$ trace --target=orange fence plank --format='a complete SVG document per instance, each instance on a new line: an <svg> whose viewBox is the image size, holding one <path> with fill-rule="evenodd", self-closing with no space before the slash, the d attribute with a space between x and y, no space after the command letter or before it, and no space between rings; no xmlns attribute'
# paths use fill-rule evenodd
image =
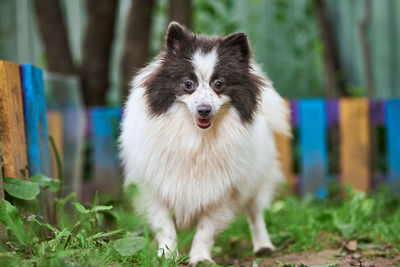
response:
<svg viewBox="0 0 400 267"><path fill-rule="evenodd" d="M2 147L3 175L5 177L29 178L26 142L24 120L23 114L22 93L20 81L20 77L19 66L15 63L4 61L0 61L0 139Z"/></svg>
<svg viewBox="0 0 400 267"><path fill-rule="evenodd" d="M369 110L369 101L365 98L345 98L340 100L339 117L340 139L340 151L341 183L344 185L349 184L354 188L358 190L368 191L370 187L370 148L371 150L370 139Z"/></svg>
<svg viewBox="0 0 400 267"><path fill-rule="evenodd" d="M62 161L63 149L63 116L62 112L58 111L47 111L46 118L47 116L48 134L48 135L52 137L55 143L56 148L61 158L61 163ZM50 148L51 153L52 171L52 176L55 178L60 178L62 177L58 177L58 170L57 163L53 148L51 146Z"/></svg>
<svg viewBox="0 0 400 267"><path fill-rule="evenodd" d="M292 145L291 138L287 136L279 134L275 134L275 140L277 148L279 155L279 160L281 164L281 168L286 179L286 181L290 186L291 191L294 190L295 184L295 178L292 169Z"/></svg>
<svg viewBox="0 0 400 267"><path fill-rule="evenodd" d="M296 182L295 177L293 172L292 157L292 144L291 137L286 136L281 134L274 134L275 138L275 141L277 148L279 156L279 162L280 160L282 170L288 184L289 184L291 192L292 190L293 192L296 185ZM286 101L287 108L290 109L290 102Z"/></svg>

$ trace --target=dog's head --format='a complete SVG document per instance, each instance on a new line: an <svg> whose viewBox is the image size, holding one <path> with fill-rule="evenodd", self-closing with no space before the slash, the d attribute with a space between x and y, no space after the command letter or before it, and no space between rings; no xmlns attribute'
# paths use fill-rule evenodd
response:
<svg viewBox="0 0 400 267"><path fill-rule="evenodd" d="M242 123L251 123L257 108L260 89L261 79L252 72L250 60L251 53L246 35L242 33L237 33L224 37L209 37L192 33L178 23L172 22L168 28L163 51L159 56L161 64L149 78L146 84L146 93L148 100L150 114L154 116L164 114L174 105L178 103L184 103L192 115L195 123L202 129L207 129L212 125L213 119L225 108L236 108Z"/></svg>

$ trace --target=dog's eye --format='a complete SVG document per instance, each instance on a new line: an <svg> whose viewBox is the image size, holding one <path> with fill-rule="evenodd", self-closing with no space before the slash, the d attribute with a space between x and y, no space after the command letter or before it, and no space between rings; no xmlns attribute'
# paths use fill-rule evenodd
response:
<svg viewBox="0 0 400 267"><path fill-rule="evenodd" d="M193 92L195 88L195 86L194 82L193 82L189 80L185 82L184 83L184 89L189 92Z"/></svg>
<svg viewBox="0 0 400 267"><path fill-rule="evenodd" d="M213 87L214 91L217 93L222 93L224 89L224 83L222 81L218 80L214 82Z"/></svg>

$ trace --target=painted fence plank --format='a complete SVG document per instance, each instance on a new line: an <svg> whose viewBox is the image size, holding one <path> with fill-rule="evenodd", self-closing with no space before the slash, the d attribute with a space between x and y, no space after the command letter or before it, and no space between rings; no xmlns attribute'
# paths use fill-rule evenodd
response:
<svg viewBox="0 0 400 267"><path fill-rule="evenodd" d="M292 160L292 144L291 137L286 136L281 134L275 134L275 140L279 156L279 162L280 160L282 170L288 184L289 184L291 191L294 191L296 181L293 173ZM290 108L290 102L286 101L287 108Z"/></svg>
<svg viewBox="0 0 400 267"><path fill-rule="evenodd" d="M371 174L370 167L370 151L371 147L370 142L369 106L369 101L365 98L344 98L340 100L340 117L339 121L340 135L340 159L341 181L343 185L349 184L354 188L358 190L368 191L370 187L370 178Z"/></svg>
<svg viewBox="0 0 400 267"><path fill-rule="evenodd" d="M330 100L326 100L327 119L327 123L328 127L337 126L339 118L338 119L339 114L338 113L339 105L337 100L335 99L328 99Z"/></svg>
<svg viewBox="0 0 400 267"><path fill-rule="evenodd" d="M63 159L63 115L61 111L52 110L50 111L48 110L46 114L47 121L48 125L48 135L52 137L54 141L55 145L60 157L62 163ZM52 177L54 177L59 179L62 177L58 177L58 168L56 159L55 154L52 148L50 148L52 168Z"/></svg>
<svg viewBox="0 0 400 267"><path fill-rule="evenodd" d="M62 145L63 149L62 153L63 159L62 165L63 173L63 178L62 195L65 196L72 192L76 192L77 200L80 200L82 188L82 179L85 161L84 156L85 143L84 132L86 125L82 100L80 82L77 76L73 75L66 75L44 72L45 93L47 105L47 109L61 111L63 116L63 140Z"/></svg>
<svg viewBox="0 0 400 267"><path fill-rule="evenodd" d="M29 177L25 132L23 109L22 93L20 81L20 72L17 64L5 61L0 61L0 140L2 144L2 154L4 177L15 177L25 179Z"/></svg>
<svg viewBox="0 0 400 267"><path fill-rule="evenodd" d="M387 154L388 172L388 176L387 180L390 189L394 192L399 193L400 191L400 98L395 100L388 100L386 104L386 138L387 146L386 144Z"/></svg>
<svg viewBox="0 0 400 267"><path fill-rule="evenodd" d="M385 107L386 101L384 100L371 99L369 100L370 120L370 124L379 126L384 125L385 121Z"/></svg>
<svg viewBox="0 0 400 267"><path fill-rule="evenodd" d="M296 184L295 178L292 169L292 149L291 138L281 134L275 134L274 136L279 156L279 160L281 164L281 168L286 180L290 187L290 191L294 191Z"/></svg>
<svg viewBox="0 0 400 267"><path fill-rule="evenodd" d="M29 167L31 175L34 175L40 173L50 176L52 175L49 145L48 138L48 133L46 115L46 106L45 102L43 81L41 69L28 64L20 65L21 79L21 83L23 91L24 101L25 129L26 128L28 154Z"/></svg>
<svg viewBox="0 0 400 267"><path fill-rule="evenodd" d="M93 166L92 170L93 174L92 179L94 187L87 193L90 195L96 191L109 193L115 196L119 193L121 176L120 165L118 158L117 140L119 133L119 124L121 117L121 108L113 108L97 107L92 109L91 113L92 129L91 131L93 144ZM87 195L83 197L89 197Z"/></svg>
<svg viewBox="0 0 400 267"><path fill-rule="evenodd" d="M299 101L299 128L300 146L301 166L300 189L300 193L303 195L313 193L318 197L323 198L328 194L326 190L327 182L327 124L326 105L324 99L304 99Z"/></svg>
<svg viewBox="0 0 400 267"><path fill-rule="evenodd" d="M299 123L299 101L297 100L291 100L290 103L291 117L291 121L292 127L298 127Z"/></svg>

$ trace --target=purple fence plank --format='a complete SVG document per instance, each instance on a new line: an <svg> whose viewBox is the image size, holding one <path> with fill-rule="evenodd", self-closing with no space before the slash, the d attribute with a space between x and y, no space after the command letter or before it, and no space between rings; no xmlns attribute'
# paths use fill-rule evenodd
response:
<svg viewBox="0 0 400 267"><path fill-rule="evenodd" d="M338 110L339 110L338 100L334 99L331 99L326 101L327 117L327 125L330 126L334 126L338 125L338 118L339 114Z"/></svg>
<svg viewBox="0 0 400 267"><path fill-rule="evenodd" d="M299 105L297 100L292 100L290 101L291 117L291 123L293 127L298 127L299 123Z"/></svg>
<svg viewBox="0 0 400 267"><path fill-rule="evenodd" d="M93 108L87 108L84 113L86 122L85 129L85 137L88 141L89 140L92 138L92 132L93 130L91 126L92 126L92 112Z"/></svg>
<svg viewBox="0 0 400 267"><path fill-rule="evenodd" d="M370 119L371 125L384 125L385 123L385 103L387 103L383 100L379 100L371 99L370 102Z"/></svg>

